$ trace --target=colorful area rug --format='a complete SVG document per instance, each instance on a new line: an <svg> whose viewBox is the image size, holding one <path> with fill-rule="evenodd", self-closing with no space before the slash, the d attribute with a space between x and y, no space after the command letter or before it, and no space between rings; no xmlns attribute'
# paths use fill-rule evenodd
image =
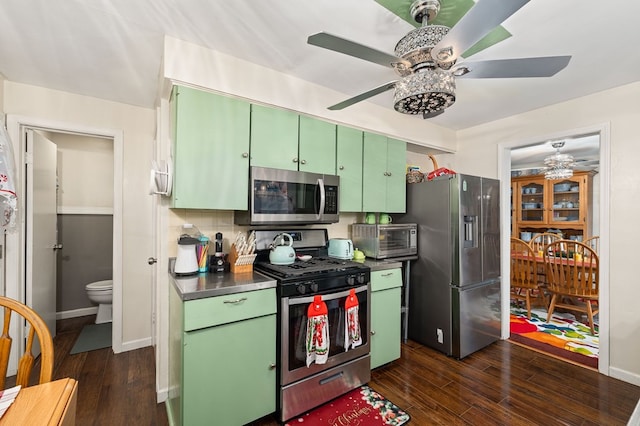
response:
<svg viewBox="0 0 640 426"><path fill-rule="evenodd" d="M547 311L540 309L532 309L531 320L528 320L526 310L512 305L510 320L510 340L564 359L593 368L597 368L599 349L598 324L595 325L596 335L592 336L588 326L576 320L572 314L566 313L553 313L550 323L546 322Z"/></svg>
<svg viewBox="0 0 640 426"><path fill-rule="evenodd" d="M369 387L365 385L350 392L308 413L287 422L285 426L322 426L326 425L339 426L372 426L383 425L400 426L410 422L410 416L405 412Z"/></svg>

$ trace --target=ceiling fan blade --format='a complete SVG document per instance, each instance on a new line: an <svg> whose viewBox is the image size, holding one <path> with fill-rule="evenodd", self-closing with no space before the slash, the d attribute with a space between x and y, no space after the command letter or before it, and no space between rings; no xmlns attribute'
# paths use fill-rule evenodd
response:
<svg viewBox="0 0 640 426"><path fill-rule="evenodd" d="M325 32L322 32L309 36L307 42L309 44L331 50L375 63L387 67L394 67L391 65L401 63L408 67L411 65L408 62L391 54L386 53L375 49Z"/></svg>
<svg viewBox="0 0 640 426"><path fill-rule="evenodd" d="M470 47L526 4L530 0L478 0L476 4L465 14L440 42L435 45L431 52L432 57L437 61L447 63L455 60Z"/></svg>
<svg viewBox="0 0 640 426"><path fill-rule="evenodd" d="M443 109L440 110L427 113L423 113L423 119L428 119L433 118L440 115L446 111Z"/></svg>
<svg viewBox="0 0 640 426"><path fill-rule="evenodd" d="M453 73L457 76L456 72L468 70L468 72L456 78L512 78L535 77L549 77L554 75L566 67L572 56L552 56L550 57L538 57L513 59L478 61L466 61L453 69Z"/></svg>
<svg viewBox="0 0 640 426"><path fill-rule="evenodd" d="M351 98L332 106L328 107L329 110L340 110L359 102L394 88L397 81L392 81L375 88Z"/></svg>

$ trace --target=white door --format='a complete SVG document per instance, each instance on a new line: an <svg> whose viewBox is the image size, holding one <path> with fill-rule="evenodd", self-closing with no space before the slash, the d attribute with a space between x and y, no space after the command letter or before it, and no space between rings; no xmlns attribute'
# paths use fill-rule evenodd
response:
<svg viewBox="0 0 640 426"><path fill-rule="evenodd" d="M37 131L28 129L27 134L26 197L26 281L26 304L34 309L45 321L53 337L56 331L56 264L57 242L57 195L56 191L57 183L57 146Z"/></svg>

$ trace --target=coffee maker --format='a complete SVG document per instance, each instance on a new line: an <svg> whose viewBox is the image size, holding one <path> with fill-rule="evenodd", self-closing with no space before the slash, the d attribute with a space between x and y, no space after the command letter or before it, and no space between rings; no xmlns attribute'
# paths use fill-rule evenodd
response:
<svg viewBox="0 0 640 426"><path fill-rule="evenodd" d="M210 272L218 273L225 272L229 270L229 264L223 251L223 234L219 232L215 234L215 251L213 255L211 255L209 267Z"/></svg>

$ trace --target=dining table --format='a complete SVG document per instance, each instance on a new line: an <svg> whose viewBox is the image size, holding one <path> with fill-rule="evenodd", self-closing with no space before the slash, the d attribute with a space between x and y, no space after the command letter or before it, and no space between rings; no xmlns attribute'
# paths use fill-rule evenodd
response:
<svg viewBox="0 0 640 426"><path fill-rule="evenodd" d="M70 378L66 378L27 387L22 387L15 399L0 419L0 425L55 425L70 426L75 425L77 398L77 380Z"/></svg>

